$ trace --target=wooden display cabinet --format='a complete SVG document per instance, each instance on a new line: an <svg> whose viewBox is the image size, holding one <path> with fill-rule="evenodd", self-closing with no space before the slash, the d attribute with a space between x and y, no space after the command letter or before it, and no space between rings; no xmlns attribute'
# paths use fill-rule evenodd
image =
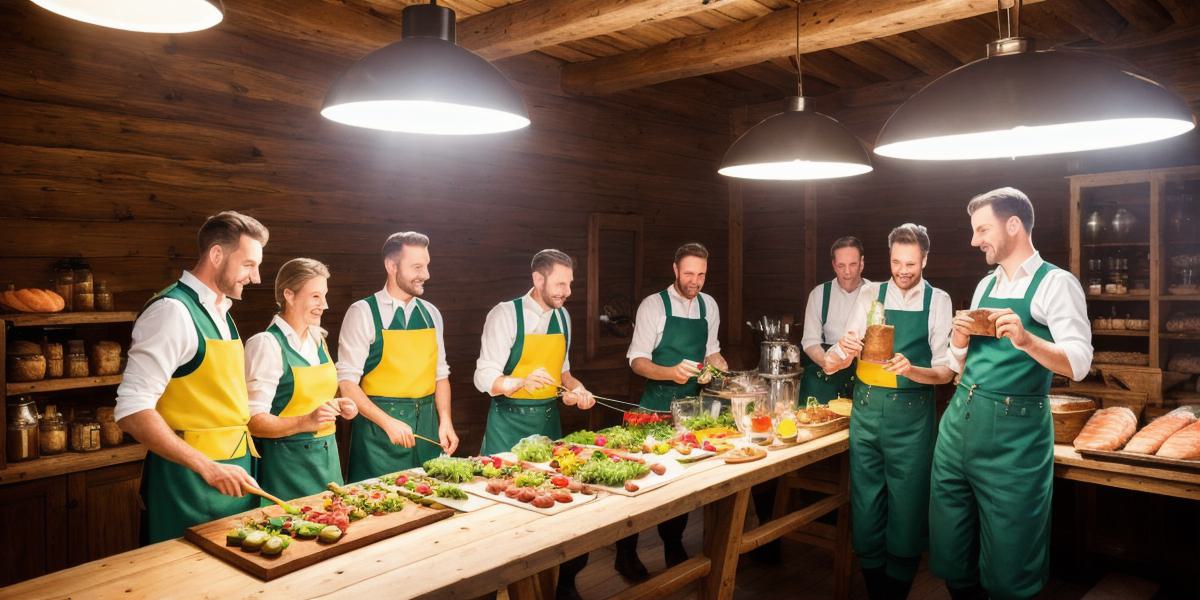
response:
<svg viewBox="0 0 1200 600"><path fill-rule="evenodd" d="M1181 286L1186 277L1177 266L1181 256L1193 255L1200 260L1200 166L1081 175L1069 177L1071 270L1078 277L1086 292L1089 318L1093 319L1093 345L1097 352L1143 353L1147 359L1144 365L1105 364L1102 360L1094 360L1093 367L1107 387L1145 393L1148 404L1156 406L1200 400L1195 391L1195 374L1181 380L1180 374L1164 373L1172 357L1182 353L1199 353L1200 332L1170 333L1164 329L1171 316L1187 312L1200 313L1200 293ZM1147 328L1095 328L1097 317L1111 317L1127 324L1129 319L1148 322ZM1189 384L1194 393L1181 395L1164 388L1164 380L1168 388ZM1102 390L1095 381L1071 386L1090 391ZM1200 263L1186 280L1200 275Z"/></svg>

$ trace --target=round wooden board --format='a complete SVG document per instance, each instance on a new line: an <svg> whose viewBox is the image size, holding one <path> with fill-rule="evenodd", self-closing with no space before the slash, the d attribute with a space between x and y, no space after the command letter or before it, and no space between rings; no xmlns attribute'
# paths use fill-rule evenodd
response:
<svg viewBox="0 0 1200 600"><path fill-rule="evenodd" d="M750 456L726 456L724 460L726 464L737 464L755 461L766 457L767 451L760 448L751 448L756 452Z"/></svg>

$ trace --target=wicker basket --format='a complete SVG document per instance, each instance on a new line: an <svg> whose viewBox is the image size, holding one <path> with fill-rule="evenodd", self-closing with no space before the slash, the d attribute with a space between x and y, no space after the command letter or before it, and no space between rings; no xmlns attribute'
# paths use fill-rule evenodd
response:
<svg viewBox="0 0 1200 600"><path fill-rule="evenodd" d="M1078 396L1058 395L1051 395L1050 399L1055 443L1062 444L1071 444L1097 409L1095 400Z"/></svg>

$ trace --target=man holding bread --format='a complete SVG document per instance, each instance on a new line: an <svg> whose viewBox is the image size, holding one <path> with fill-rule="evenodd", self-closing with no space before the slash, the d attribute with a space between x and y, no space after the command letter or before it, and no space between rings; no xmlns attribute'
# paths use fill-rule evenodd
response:
<svg viewBox="0 0 1200 600"><path fill-rule="evenodd" d="M1054 373L1080 380L1087 374L1092 358L1091 331L1082 287L1073 275L1044 261L1031 243L1035 212L1029 198L1019 190L1005 187L976 196L968 203L973 245L983 251L988 264L998 267L978 282L970 307L956 315L950 344L951 368L962 373L961 381L941 421L932 465L930 513L931 571L945 580L953 599L999 598L1031 598L1043 588L1048 576L1053 458L1053 431L1048 395Z"/></svg>

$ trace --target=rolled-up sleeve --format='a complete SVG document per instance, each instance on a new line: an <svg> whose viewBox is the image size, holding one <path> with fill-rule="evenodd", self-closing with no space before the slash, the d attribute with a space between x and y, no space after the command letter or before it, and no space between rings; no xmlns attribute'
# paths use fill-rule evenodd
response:
<svg viewBox="0 0 1200 600"><path fill-rule="evenodd" d="M360 300L351 305L347 310L340 330L338 344L338 360L336 364L338 380L359 383L364 373L365 363L375 336L374 325L369 306L365 301Z"/></svg>
<svg viewBox="0 0 1200 600"><path fill-rule="evenodd" d="M705 357L720 353L719 333L720 325L720 319L719 308L715 300L708 295L703 298L707 305L707 309L708 335L706 344Z"/></svg>
<svg viewBox="0 0 1200 600"><path fill-rule="evenodd" d="M659 296L655 294L647 297L641 302L636 313L634 330L627 354L628 363L632 364L635 359L640 358L650 359L657 342L659 321L666 317Z"/></svg>
<svg viewBox="0 0 1200 600"><path fill-rule="evenodd" d="M436 381L448 379L450 371L446 357L446 351L444 339L444 320L438 308L428 303L423 303L429 310L436 332L436 341L438 348L438 352L436 370Z"/></svg>
<svg viewBox="0 0 1200 600"><path fill-rule="evenodd" d="M118 420L147 409L155 409L175 370L194 356L198 343L196 331L187 308L182 303L170 298L165 298L154 302L139 316L133 327L131 344L128 352L127 365L117 392L114 418Z"/></svg>
<svg viewBox="0 0 1200 600"><path fill-rule="evenodd" d="M817 286L809 293L804 313L803 331L801 341L801 349L806 350L815 346L821 346L823 342L823 325L821 321L821 312L823 292L823 286Z"/></svg>
<svg viewBox="0 0 1200 600"><path fill-rule="evenodd" d="M277 390L279 381L283 374L283 364L282 353L277 341L271 333L264 332L254 335L246 342L245 349L246 360L245 369L249 403L250 416L264 413L269 413Z"/></svg>
<svg viewBox="0 0 1200 600"><path fill-rule="evenodd" d="M1032 315L1047 325L1056 345L1064 351L1071 367L1073 381L1081 381L1088 373L1092 364L1093 353L1091 325L1088 318L1085 296L1079 281L1068 271L1057 269L1045 275L1043 283L1036 292L1031 308Z"/></svg>
<svg viewBox="0 0 1200 600"><path fill-rule="evenodd" d="M867 315L872 303L877 297L880 284L872 283L864 283L846 319L845 331L846 335L852 332L861 338L865 333L867 325ZM830 340L832 350L839 358L844 360L846 356L837 340Z"/></svg>
<svg viewBox="0 0 1200 600"><path fill-rule="evenodd" d="M516 321L512 303L505 302L495 306L487 315L481 336L481 347L473 379L476 389L485 394L490 394L493 383L504 374L503 370L509 358L509 354L516 337Z"/></svg>
<svg viewBox="0 0 1200 600"><path fill-rule="evenodd" d="M950 366L952 362L952 358L949 353L950 336L952 327L952 302L950 296L940 289L936 289L931 300L929 319L929 337L928 342L932 352L931 367Z"/></svg>

